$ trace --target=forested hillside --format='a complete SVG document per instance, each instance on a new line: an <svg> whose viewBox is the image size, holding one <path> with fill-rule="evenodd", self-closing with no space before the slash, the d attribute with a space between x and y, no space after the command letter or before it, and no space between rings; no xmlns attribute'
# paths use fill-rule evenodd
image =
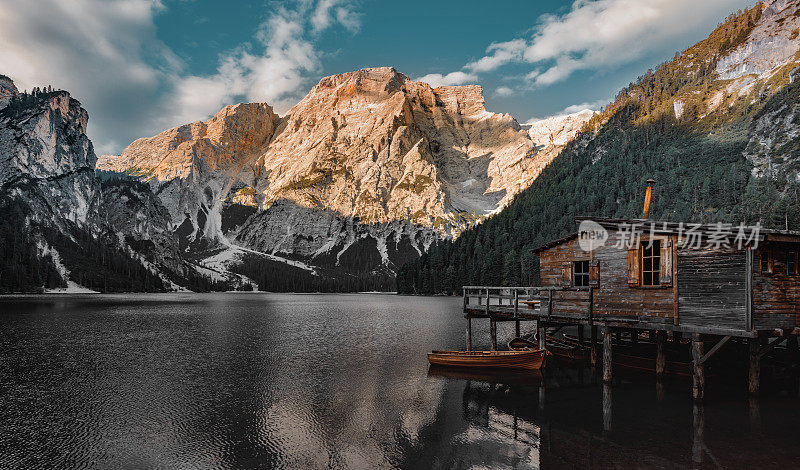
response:
<svg viewBox="0 0 800 470"><path fill-rule="evenodd" d="M671 221L755 223L770 227L800 229L800 186L797 175L800 140L787 127L800 126L798 106L800 87L789 78L796 64L790 63L765 78L747 83L743 91L736 79L721 80L717 62L745 41L761 18L761 6L731 16L706 39L622 90L614 101L506 209L451 242L439 243L417 261L406 265L398 273L397 286L400 293L450 294L459 292L461 285L536 285L538 261L530 249L576 230L574 216L640 217L646 179L657 179L651 218ZM784 129L779 138L759 138L765 129ZM766 167L754 172L754 163L765 159Z"/></svg>

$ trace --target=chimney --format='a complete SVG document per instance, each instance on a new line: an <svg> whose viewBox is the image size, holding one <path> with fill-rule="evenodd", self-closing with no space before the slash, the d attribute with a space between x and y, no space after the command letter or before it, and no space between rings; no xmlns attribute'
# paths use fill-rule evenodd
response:
<svg viewBox="0 0 800 470"><path fill-rule="evenodd" d="M646 182L646 191L643 212L642 219L649 219L650 207L651 203L653 186L655 185L655 180L649 178Z"/></svg>

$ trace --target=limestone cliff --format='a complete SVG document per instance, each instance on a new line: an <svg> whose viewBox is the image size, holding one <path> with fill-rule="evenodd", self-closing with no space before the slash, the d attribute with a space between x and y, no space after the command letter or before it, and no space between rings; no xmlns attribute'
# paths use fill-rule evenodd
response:
<svg viewBox="0 0 800 470"><path fill-rule="evenodd" d="M481 86L431 88L427 83L413 81L390 67L361 70L324 78L281 119L265 104L251 103L227 107L208 121L189 124L134 142L119 156L101 156L97 168L126 173L147 181L170 210L172 222L195 250L235 244L263 253L338 266L342 254L358 241L369 246L379 266L394 269L403 261L391 251L417 257L438 237L451 237L506 205L516 193L526 188L563 145L539 145L513 117L486 111ZM561 131L575 133L581 118L563 123ZM253 207L250 212L235 207Z"/></svg>

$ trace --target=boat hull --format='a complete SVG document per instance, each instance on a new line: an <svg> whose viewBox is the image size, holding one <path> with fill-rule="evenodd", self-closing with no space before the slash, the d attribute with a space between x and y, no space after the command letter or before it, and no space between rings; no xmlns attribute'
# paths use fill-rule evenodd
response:
<svg viewBox="0 0 800 470"><path fill-rule="evenodd" d="M433 365L455 367L485 369L506 369L529 370L538 370L543 367L546 356L546 350L535 350L533 351L434 351L428 354L429 363Z"/></svg>

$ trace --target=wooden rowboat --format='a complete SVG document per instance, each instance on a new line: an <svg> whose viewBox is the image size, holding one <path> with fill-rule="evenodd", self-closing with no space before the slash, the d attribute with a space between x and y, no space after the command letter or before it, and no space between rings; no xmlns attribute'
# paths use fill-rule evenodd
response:
<svg viewBox="0 0 800 470"><path fill-rule="evenodd" d="M543 366L546 355L546 350L534 350L532 351L434 351L428 354L429 363L433 365L477 368L492 369L499 368L510 369L538 370Z"/></svg>

